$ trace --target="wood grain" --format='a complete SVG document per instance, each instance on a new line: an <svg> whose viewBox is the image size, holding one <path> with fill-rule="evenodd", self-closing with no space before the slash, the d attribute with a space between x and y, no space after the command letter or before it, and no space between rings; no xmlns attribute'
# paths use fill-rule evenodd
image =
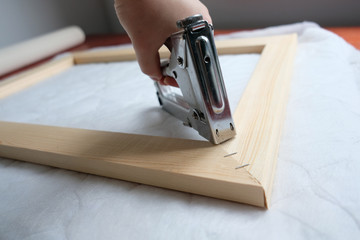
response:
<svg viewBox="0 0 360 240"><path fill-rule="evenodd" d="M224 157L225 153L221 148L217 148L208 142L137 135L119 133L55 127L15 123L0 122L0 156L15 159L104 176L121 179L203 195L262 206L264 202L264 195L262 187L251 176L245 169L236 169L237 161L230 157Z"/></svg>
<svg viewBox="0 0 360 240"><path fill-rule="evenodd" d="M220 145L212 145L206 142L189 140L77 129L4 122L0 122L0 156L83 172L157 186L264 207L269 206L279 147L290 86L291 74L296 48L296 35L279 36L250 39L236 39L216 42L219 54L261 52L261 58L242 96L234 115L237 134L235 138ZM87 52L74 54L74 62L106 62L135 59L135 53L130 49L115 52L107 51ZM26 73L19 81L25 81ZM20 83L18 91L24 87ZM9 94L15 93L14 88Z"/></svg>
<svg viewBox="0 0 360 240"><path fill-rule="evenodd" d="M4 98L19 91L23 90L44 80L73 66L74 64L73 55L68 55L56 60L52 60L34 68L18 74L4 80L0 82L0 99Z"/></svg>
<svg viewBox="0 0 360 240"><path fill-rule="evenodd" d="M116 48L118 49L113 49L93 51L86 51L74 52L73 54L75 62L75 64L99 63L104 62L130 61L132 61L136 60L136 56L135 52L133 48ZM164 46L159 49L160 58L169 58L170 54L169 50Z"/></svg>

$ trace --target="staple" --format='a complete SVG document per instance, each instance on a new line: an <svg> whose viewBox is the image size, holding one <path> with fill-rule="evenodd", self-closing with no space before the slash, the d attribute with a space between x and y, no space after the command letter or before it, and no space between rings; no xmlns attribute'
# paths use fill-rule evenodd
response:
<svg viewBox="0 0 360 240"><path fill-rule="evenodd" d="M234 169L238 169L251 165L249 163L247 164L245 164L237 167Z"/></svg>
<svg viewBox="0 0 360 240"><path fill-rule="evenodd" d="M237 152L232 152L234 153L230 153L224 156L225 157L227 157L237 154Z"/></svg>

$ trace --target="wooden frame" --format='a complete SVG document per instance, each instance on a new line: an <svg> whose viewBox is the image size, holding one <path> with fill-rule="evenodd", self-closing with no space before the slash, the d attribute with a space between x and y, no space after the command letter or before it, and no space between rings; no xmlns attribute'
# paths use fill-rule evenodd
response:
<svg viewBox="0 0 360 240"><path fill-rule="evenodd" d="M278 154L281 133L290 86L291 73L296 49L297 38L295 34L251 39L235 39L216 42L219 54L262 53L259 62L244 92L233 117L237 128L237 137L220 145L213 145L209 142L180 139L68 128L8 122L0 122L0 156L15 159L93 174L136 182L228 200L264 207L269 207L272 186ZM77 53L55 60L6 80L0 83L0 99L15 93L25 88L42 81L48 77L72 67L74 64L131 60L136 59L133 49L123 49ZM161 48L161 55L166 56L168 52Z"/></svg>

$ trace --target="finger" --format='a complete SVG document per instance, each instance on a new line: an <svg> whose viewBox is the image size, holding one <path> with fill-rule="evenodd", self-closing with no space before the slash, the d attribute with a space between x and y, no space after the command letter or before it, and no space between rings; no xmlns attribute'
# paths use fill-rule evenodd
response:
<svg viewBox="0 0 360 240"><path fill-rule="evenodd" d="M179 86L176 80L173 78L169 76L167 76L163 77L160 81L160 84L165 85L167 85L175 87L179 87Z"/></svg>
<svg viewBox="0 0 360 240"><path fill-rule="evenodd" d="M211 16L210 16L208 11L205 11L203 14L203 19L207 21L208 23L212 24L212 21Z"/></svg>
<svg viewBox="0 0 360 240"><path fill-rule="evenodd" d="M156 81L160 81L161 80L163 76L161 72L160 63L160 59L158 51L156 50L151 51L147 50L137 50L136 53L137 59L140 67L143 73L147 75L151 78Z"/></svg>
<svg viewBox="0 0 360 240"><path fill-rule="evenodd" d="M179 87L175 79L169 76L163 76L162 73L160 65L160 59L158 51L146 53L147 54L140 52L142 51L138 51L137 54L138 61L142 72L149 76L149 77L155 81L159 81L161 85L167 85L175 87Z"/></svg>

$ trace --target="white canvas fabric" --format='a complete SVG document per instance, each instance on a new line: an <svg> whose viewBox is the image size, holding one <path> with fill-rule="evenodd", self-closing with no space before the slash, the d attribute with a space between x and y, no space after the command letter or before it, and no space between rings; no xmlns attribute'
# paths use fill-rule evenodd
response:
<svg viewBox="0 0 360 240"><path fill-rule="evenodd" d="M313 23L299 23L290 25L226 35L216 38L251 37L297 32L299 40L286 118L273 190L271 208L267 210L246 205L133 183L6 159L0 159L0 239L209 239L359 239L360 235L360 53L338 36L321 28ZM182 123L161 110L158 104L153 84L146 76L142 75L136 62L85 65L75 67L42 83L0 101L0 120L94 129L203 140L197 133L184 127ZM259 58L257 54L236 56L221 56L220 61L233 110Z"/></svg>

